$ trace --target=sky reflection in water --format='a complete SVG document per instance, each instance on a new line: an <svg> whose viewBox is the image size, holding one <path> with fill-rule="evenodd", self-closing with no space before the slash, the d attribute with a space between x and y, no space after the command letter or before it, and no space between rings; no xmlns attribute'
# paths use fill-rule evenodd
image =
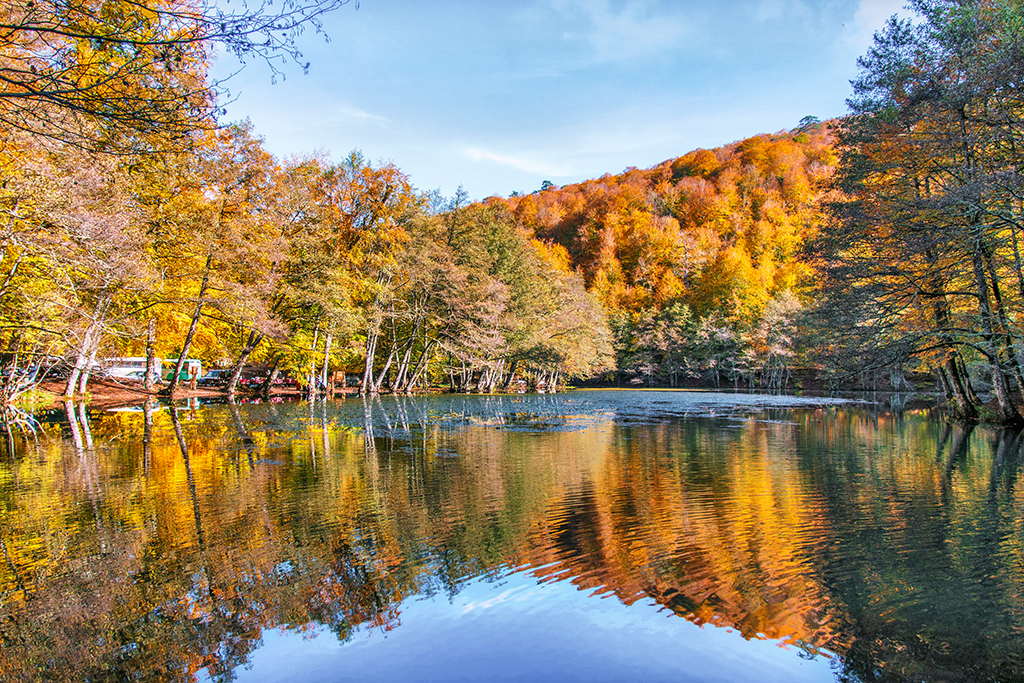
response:
<svg viewBox="0 0 1024 683"><path fill-rule="evenodd" d="M782 649L774 641L745 641L732 629L695 626L646 599L627 607L615 600L599 600L565 582L540 583L527 572L516 572L496 582L473 581L450 602L444 597L408 600L402 607L401 626L385 634L377 632L364 633L342 645L330 633L300 634L289 631L267 633L263 647L254 654L252 670L238 672L238 683L250 681L450 681L454 679L488 681L690 681L796 683L834 680L830 658L801 656L797 648Z"/></svg>

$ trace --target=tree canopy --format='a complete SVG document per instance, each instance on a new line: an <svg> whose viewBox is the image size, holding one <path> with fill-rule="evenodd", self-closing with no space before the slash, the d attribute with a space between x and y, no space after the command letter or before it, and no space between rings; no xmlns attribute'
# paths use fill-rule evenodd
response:
<svg viewBox="0 0 1024 683"><path fill-rule="evenodd" d="M179 143L197 129L211 129L216 123L223 83L208 79L208 65L218 47L241 60L261 58L276 72L275 60L280 57L302 64L295 38L308 28L319 32L321 15L346 4L349 0L287 0L280 5L264 2L233 9L229 5L201 0L158 0L154 2L127 2L123 0L4 0L0 5L0 125L52 137L87 148L121 152L163 148Z"/></svg>

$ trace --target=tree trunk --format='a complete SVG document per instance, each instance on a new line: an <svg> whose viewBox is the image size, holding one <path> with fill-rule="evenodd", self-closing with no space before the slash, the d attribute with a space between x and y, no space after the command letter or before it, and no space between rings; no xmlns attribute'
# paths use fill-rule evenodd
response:
<svg viewBox="0 0 1024 683"><path fill-rule="evenodd" d="M975 392L970 378L970 374L967 368L964 360L962 354L956 351L954 358L961 377L963 380L963 386L965 393L972 405L981 405L981 401Z"/></svg>
<svg viewBox="0 0 1024 683"><path fill-rule="evenodd" d="M91 375L92 368L95 367L99 344L99 335L97 334L94 339L93 343L86 366L80 374L78 390L80 394L86 393L88 382Z"/></svg>
<svg viewBox="0 0 1024 683"><path fill-rule="evenodd" d="M996 415L1000 423L1011 424L1021 422L1021 417L1011 402L1009 388L1000 363L1000 355L993 323L989 297L989 287L985 272L981 234L974 237L974 245L972 262L977 293L982 336L993 374L993 390L995 394L997 409ZM980 226L975 229L980 231Z"/></svg>
<svg viewBox="0 0 1024 683"><path fill-rule="evenodd" d="M503 386L503 391L510 392L515 380L515 375L518 367L519 359L515 359L511 362L505 382Z"/></svg>
<svg viewBox="0 0 1024 683"><path fill-rule="evenodd" d="M940 367L941 377L946 381L948 394L955 402L958 416L967 419L975 419L977 415L976 405L978 401L970 388L969 377L961 371L962 358L955 347L951 347L946 359ZM944 283L938 274L932 274L931 279L931 286L933 290L933 312L939 334L945 338L949 332L949 312ZM929 249L925 254L935 268L939 267L937 260Z"/></svg>
<svg viewBox="0 0 1024 683"><path fill-rule="evenodd" d="M411 379L407 384L405 393L411 394L413 389L419 381L424 372L429 359L429 355L437 341L432 340L424 346L424 348L417 363Z"/></svg>
<svg viewBox="0 0 1024 683"><path fill-rule="evenodd" d="M315 357L318 345L319 335L319 318L315 326L314 337L311 347L311 364L307 375L308 389L308 398L310 402L314 401L318 395L317 380L318 378L316 368L317 364Z"/></svg>
<svg viewBox="0 0 1024 683"><path fill-rule="evenodd" d="M365 395L368 393L373 393L375 384L374 385L373 367L375 360L375 356L379 335L379 331L374 330L368 335L366 345L366 356L363 374L358 391L359 395Z"/></svg>
<svg viewBox="0 0 1024 683"><path fill-rule="evenodd" d="M148 325L146 349L146 366L144 382L144 388L148 391L152 391L154 387L154 376L157 372L155 358L155 338L156 320L151 318Z"/></svg>
<svg viewBox="0 0 1024 683"><path fill-rule="evenodd" d="M380 298L380 291L375 298L373 306L374 311L370 321L370 331L367 337L366 348L366 357L363 374L358 391L359 395L364 395L375 392L373 369L378 342L383 320L383 313ZM391 278L386 272L380 271L377 277L377 285L381 287L390 282Z"/></svg>
<svg viewBox="0 0 1024 683"><path fill-rule="evenodd" d="M71 370L65 386L63 397L69 399L74 396L77 385L78 386L80 377L88 362L89 352L93 344L93 336L98 334L98 329L95 323L92 323L86 331L81 342L76 358L75 364Z"/></svg>
<svg viewBox="0 0 1024 683"><path fill-rule="evenodd" d="M406 344L402 357L397 367L395 379L392 389L395 394L403 390L406 383L409 378L408 375L414 344L414 337L410 337Z"/></svg>
<svg viewBox="0 0 1024 683"><path fill-rule="evenodd" d="M239 355L227 384L226 389L228 395L233 397L236 392L237 386L246 363L251 355L259 345L266 335L251 330Z"/></svg>
<svg viewBox="0 0 1024 683"><path fill-rule="evenodd" d="M947 378L944 366L940 365L934 368L930 368L935 378L936 385L947 402L953 399L953 393L951 387Z"/></svg>
<svg viewBox="0 0 1024 683"><path fill-rule="evenodd" d="M80 391L84 392L91 364L90 359L94 361L102 333L102 324L111 301L110 295L105 295L97 303L92 319L83 336L76 359L75 365L70 372L65 388L64 397L69 398L73 397L76 385L81 387ZM84 382L80 382L83 371L86 375Z"/></svg>
<svg viewBox="0 0 1024 683"><path fill-rule="evenodd" d="M1017 236L1017 229L1014 225L1011 229L1015 266L1019 294L1022 300L1024 300L1024 270L1022 270L1022 265Z"/></svg>
<svg viewBox="0 0 1024 683"><path fill-rule="evenodd" d="M184 344L178 358L168 386L164 393L173 397L173 392L177 389L181 372L189 352L202 312L209 283L209 277L213 259L212 250L207 257L201 287L197 299L197 303Z"/></svg>
<svg viewBox="0 0 1024 683"><path fill-rule="evenodd" d="M327 394L329 361L333 337L332 333L328 332L326 335L325 344L325 349L321 375L321 386L323 387L325 394ZM332 399L333 397L333 390L329 394Z"/></svg>
<svg viewBox="0 0 1024 683"><path fill-rule="evenodd" d="M261 386L259 392L264 398L269 398L272 387L278 376L280 371L280 357L275 357L271 370L268 374Z"/></svg>
<svg viewBox="0 0 1024 683"><path fill-rule="evenodd" d="M398 351L393 347L389 352L388 357L383 368L377 378L376 382L373 386L373 393L378 394L384 382L387 378L388 372L396 357Z"/></svg>
<svg viewBox="0 0 1024 683"><path fill-rule="evenodd" d="M959 369L955 355L946 359L944 364L945 374L949 389L955 402L959 416L966 419L975 419L977 416L977 411L975 405L972 401L968 392L964 386L964 382ZM965 380L969 383L969 379Z"/></svg>
<svg viewBox="0 0 1024 683"><path fill-rule="evenodd" d="M1001 343L1001 350L1011 371L1020 393L1024 396L1024 378L1014 350L1014 342L1012 334L1012 329L1005 310L998 274L996 270L992 250L983 244L986 269L990 280L997 317L1002 328Z"/></svg>

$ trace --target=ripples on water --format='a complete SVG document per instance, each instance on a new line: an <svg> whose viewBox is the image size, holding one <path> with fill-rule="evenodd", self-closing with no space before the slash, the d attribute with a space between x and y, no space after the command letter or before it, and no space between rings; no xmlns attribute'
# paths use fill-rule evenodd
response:
<svg viewBox="0 0 1024 683"><path fill-rule="evenodd" d="M52 416L37 436L11 435L0 471L0 675L4 680L187 679L365 680L529 679L1024 681L1024 516L1018 484L1021 441L1017 434L952 426L920 414L891 415L856 406L796 398L646 391L576 392L551 396L387 398L330 403L187 407L99 413L78 408Z"/></svg>

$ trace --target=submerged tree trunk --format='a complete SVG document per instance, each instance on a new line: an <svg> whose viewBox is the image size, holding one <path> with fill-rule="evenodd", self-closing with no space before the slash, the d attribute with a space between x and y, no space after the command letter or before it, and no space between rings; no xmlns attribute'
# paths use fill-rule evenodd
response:
<svg viewBox="0 0 1024 683"><path fill-rule="evenodd" d="M513 359L511 363L503 387L503 391L507 392L510 391L515 381L515 377L519 361L518 359Z"/></svg>
<svg viewBox="0 0 1024 683"><path fill-rule="evenodd" d="M379 374L375 383L372 388L374 394L380 393L381 387L387 378L390 368L396 357L397 350L393 347L389 352L388 357L383 368Z"/></svg>
<svg viewBox="0 0 1024 683"><path fill-rule="evenodd" d="M415 340L415 336L410 336L405 348L402 358L399 363L393 387L393 393L398 393L403 390L407 383L409 378L409 369Z"/></svg>
<svg viewBox="0 0 1024 683"><path fill-rule="evenodd" d="M112 298L107 294L98 301L91 320L83 336L76 356L76 360L65 385L64 398L73 398L76 387L80 387L78 391L83 392L88 379L88 374L91 364L95 359L102 334L102 326ZM85 372L85 382L80 380Z"/></svg>
<svg viewBox="0 0 1024 683"><path fill-rule="evenodd" d="M78 390L80 394L86 393L88 383L92 370L96 365L96 361L99 345L99 335L97 334L93 342L89 355L87 363L85 367L80 374Z"/></svg>
<svg viewBox="0 0 1024 683"><path fill-rule="evenodd" d="M410 395L420 379L423 375L429 361L429 356L436 344L436 340L431 340L424 348L417 363L411 379L406 386L405 393Z"/></svg>
<svg viewBox="0 0 1024 683"><path fill-rule="evenodd" d="M374 330L367 336L366 347L366 355L363 374L360 383L358 394L363 395L375 392L373 368L379 335L379 331Z"/></svg>
<svg viewBox="0 0 1024 683"><path fill-rule="evenodd" d="M89 350L93 343L93 336L99 334L98 327L94 322L86 331L81 343L77 354L75 363L70 372L66 382L63 396L68 399L72 398L79 383L80 376L85 369L88 362L89 354Z"/></svg>
<svg viewBox="0 0 1024 683"><path fill-rule="evenodd" d="M317 383L318 379L317 366L317 362L315 358L318 345L319 335L319 320L318 318L314 332L314 336L311 347L311 358L309 370L307 375L308 389L308 398L311 402L316 399L318 392Z"/></svg>

